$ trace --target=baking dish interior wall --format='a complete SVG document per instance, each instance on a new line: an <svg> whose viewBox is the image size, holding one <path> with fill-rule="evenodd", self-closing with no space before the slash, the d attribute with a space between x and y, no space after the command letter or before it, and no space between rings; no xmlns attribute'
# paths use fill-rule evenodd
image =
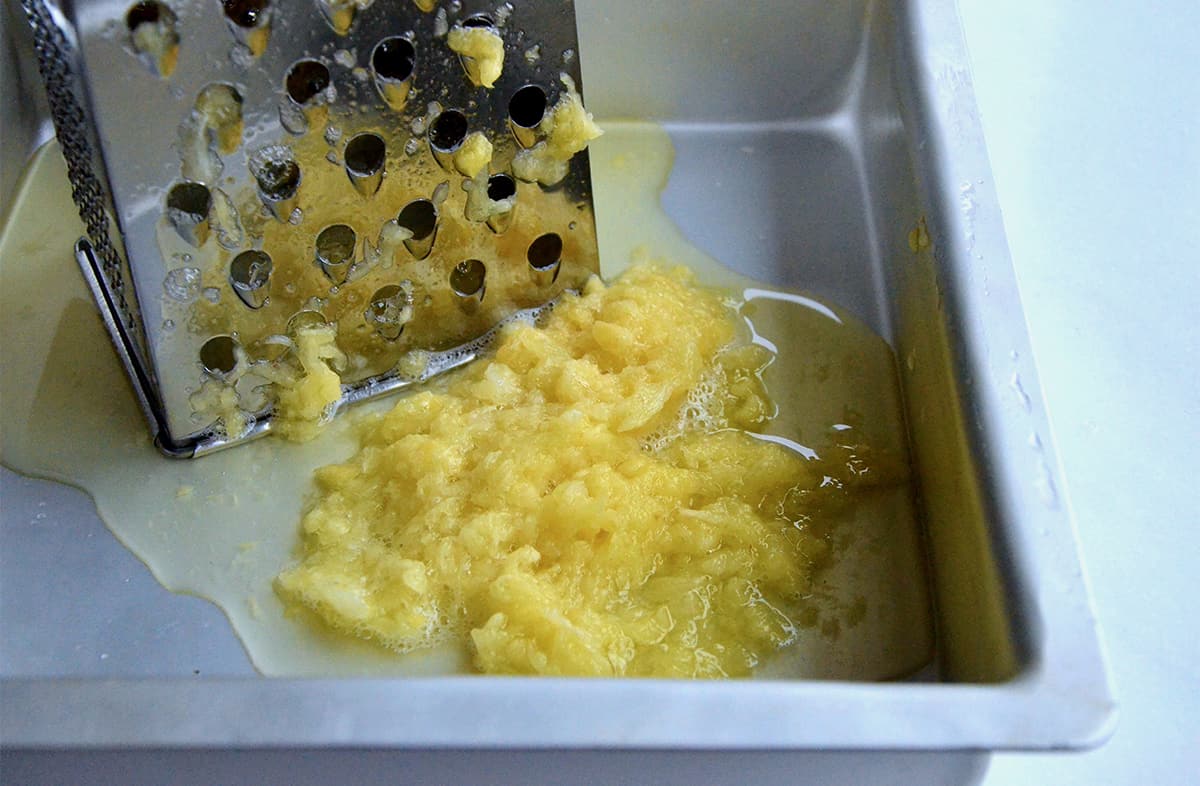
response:
<svg viewBox="0 0 1200 786"><path fill-rule="evenodd" d="M946 267L963 261L938 257L930 248L914 253L908 237L919 221L936 222L934 179L919 164L925 117L916 109L911 48L897 22L905 3L871 0L734 3L706 0L684 4L667 0L612 0L577 3L588 106L601 118L644 118L665 124L674 140L678 158L663 202L688 238L721 261L766 282L809 290L853 312L892 344L897 352L935 600L941 679L958 682L1000 682L1016 676L1026 659L1003 553L1003 533L995 532L982 471L969 444L966 414L972 405L956 366L954 335L967 315L950 316L940 295Z"/></svg>

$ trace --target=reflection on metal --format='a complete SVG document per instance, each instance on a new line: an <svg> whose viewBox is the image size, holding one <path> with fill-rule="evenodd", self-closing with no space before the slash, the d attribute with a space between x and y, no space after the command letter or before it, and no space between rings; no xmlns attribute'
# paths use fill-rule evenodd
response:
<svg viewBox="0 0 1200 786"><path fill-rule="evenodd" d="M259 198L277 220L285 222L289 221L295 208L302 175L299 166L293 158L290 150L286 146L277 145L259 151L252 155L248 163L248 167L256 181Z"/></svg>
<svg viewBox="0 0 1200 786"><path fill-rule="evenodd" d="M286 332L289 338L294 340L298 333L305 329L322 326L328 324L327 320L321 312L313 310L302 310L292 315L289 319L286 328Z"/></svg>
<svg viewBox="0 0 1200 786"><path fill-rule="evenodd" d="M411 290L397 285L388 285L379 289L372 295L364 315L365 321L383 338L394 341L400 337L411 314L412 308Z"/></svg>
<svg viewBox="0 0 1200 786"><path fill-rule="evenodd" d="M233 337L226 335L218 335L207 340L202 346L199 354L200 362L206 373L219 379L225 379L235 370L238 364L239 348L238 342Z"/></svg>
<svg viewBox="0 0 1200 786"><path fill-rule="evenodd" d="M322 14L329 25L338 36L344 36L348 34L354 23L359 9L359 4L353 0L316 0Z"/></svg>
<svg viewBox="0 0 1200 786"><path fill-rule="evenodd" d="M226 155L233 153L240 146L243 129L243 112L244 98L234 85L220 82L215 82L207 85L200 90L195 103L195 110L203 119L205 125L217 142L219 151Z"/></svg>
<svg viewBox="0 0 1200 786"><path fill-rule="evenodd" d="M203 246L208 237L210 229L210 212L212 208L212 195L208 188L202 184L191 182L182 182L172 187L168 194L166 202L166 212L168 221L182 239L190 245L196 248Z"/></svg>
<svg viewBox="0 0 1200 786"><path fill-rule="evenodd" d="M484 298L486 289L486 268L483 262L477 259L467 259L457 265L450 274L449 284L461 308L468 313L473 313L478 307Z"/></svg>
<svg viewBox="0 0 1200 786"><path fill-rule="evenodd" d="M485 14L475 14L463 20L460 24L465 28L481 28L489 31L496 36L500 35L493 19ZM459 61L470 81L474 84L480 84L481 80L479 66L475 58L463 55L459 55Z"/></svg>
<svg viewBox="0 0 1200 786"><path fill-rule="evenodd" d="M248 360L267 361L287 347L287 322L298 311L320 312L348 351L355 340L370 340L373 354L346 385L383 380L404 353L450 348L488 328L480 314L496 320L583 283L597 267L586 154L576 157L565 185L553 193L512 181L509 163L519 148L509 118L536 125L511 98L527 85L532 103L554 104L561 72L580 82L578 46L570 0L514 0L494 5L441 3L428 15L411 0L354 1L356 19L346 0L316 0L318 13L291 13L277 0L211 0L211 5L165 0L125 0L119 5L25 0L48 72L78 76L56 85L55 117L87 224L111 297L113 316L128 331L145 389L156 395L153 429L170 455L204 454L270 430L271 410L256 411L252 432L235 439L197 428L189 398L203 375L196 360L200 342L221 333L237 339ZM494 90L473 86L458 55L446 45L445 28L491 26L504 40L507 56ZM363 323L372 294L406 281L420 293L404 329ZM562 232L565 261L552 287L534 288L523 256L534 237L549 231ZM469 215L462 201L461 149L477 131L493 146L491 164L477 173L476 210ZM448 290L452 270L466 258L487 264L486 304L474 315L459 307L480 302L481 290L465 298ZM202 271L202 294L170 302L170 317L141 297L173 297L164 287L164 272L185 267ZM340 223L356 233L354 251L327 250L323 263L317 256L317 236ZM166 84L140 63L175 66ZM204 326L200 339L182 325Z"/></svg>
<svg viewBox="0 0 1200 786"><path fill-rule="evenodd" d="M388 106L396 112L404 108L412 86L416 55L415 47L409 39L402 37L390 37L380 41L373 50L371 60L371 70L377 90Z"/></svg>
<svg viewBox="0 0 1200 786"><path fill-rule="evenodd" d="M548 286L556 280L561 268L563 245L561 237L555 233L547 233L540 236L532 242L527 251L527 259L536 284L540 286Z"/></svg>
<svg viewBox="0 0 1200 786"><path fill-rule="evenodd" d="M379 189L384 174L386 158L386 147L383 138L374 133L364 133L356 136L347 143L343 158L347 175L357 191L364 196L374 195Z"/></svg>
<svg viewBox="0 0 1200 786"><path fill-rule="evenodd" d="M298 61L291 66L284 81L285 96L279 108L281 125L292 134L301 135L312 129L322 127L327 120L332 90L331 76L328 67L318 60L304 59Z"/></svg>
<svg viewBox="0 0 1200 786"><path fill-rule="evenodd" d="M545 91L537 85L526 85L513 94L508 106L508 125L519 145L524 148L533 147L538 140L537 129L544 117L547 107L547 96Z"/></svg>
<svg viewBox="0 0 1200 786"><path fill-rule="evenodd" d="M460 149L468 134L468 121L461 111L454 109L447 109L440 112L430 125L428 135L431 149L438 164L447 171L457 173L454 161L454 154Z"/></svg>
<svg viewBox="0 0 1200 786"><path fill-rule="evenodd" d="M234 291L246 306L256 310L266 304L270 289L270 278L273 268L272 258L265 252L260 250L248 250L237 255L230 264L229 281Z"/></svg>
<svg viewBox="0 0 1200 786"><path fill-rule="evenodd" d="M269 39L272 11L269 0L223 0L222 6L229 28L240 43L246 47L252 56L257 57L265 51Z"/></svg>

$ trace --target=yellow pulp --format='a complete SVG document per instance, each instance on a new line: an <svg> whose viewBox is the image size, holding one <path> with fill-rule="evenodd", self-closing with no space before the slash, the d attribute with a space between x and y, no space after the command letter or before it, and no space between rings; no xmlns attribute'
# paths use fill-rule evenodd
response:
<svg viewBox="0 0 1200 786"><path fill-rule="evenodd" d="M493 146L483 133L477 131L469 135L454 156L454 163L459 172L469 178L475 178L488 167L493 155Z"/></svg>
<svg viewBox="0 0 1200 786"><path fill-rule="evenodd" d="M820 501L820 487L851 482L849 464L838 472L785 447L750 436L773 412L758 375L772 355L757 345L730 349L736 314L715 293L693 286L690 274L639 265L607 287L598 279L557 307L543 326L515 325L505 330L492 358L472 364L439 392L426 391L401 399L392 411L362 424L359 451L350 461L318 470L319 499L303 518L303 561L277 579L281 594L309 606L334 627L407 651L449 638L469 638L475 668L490 673L712 677L748 674L764 655L794 640L797 627L787 612L811 590L812 568L828 554L828 544L806 524L805 496Z"/></svg>
<svg viewBox="0 0 1200 786"><path fill-rule="evenodd" d="M344 355L335 344L336 332L332 326L320 325L300 330L296 337L296 355L300 370L289 369L278 387L277 417L272 425L277 434L294 441L305 441L315 437L328 418L331 407L340 399L342 393L340 376L328 366L328 361L344 360Z"/></svg>

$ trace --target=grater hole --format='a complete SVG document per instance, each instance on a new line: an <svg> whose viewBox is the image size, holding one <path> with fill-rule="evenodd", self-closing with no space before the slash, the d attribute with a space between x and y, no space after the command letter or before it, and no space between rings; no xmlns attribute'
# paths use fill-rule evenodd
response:
<svg viewBox="0 0 1200 786"><path fill-rule="evenodd" d="M199 355L201 363L205 371L215 376L223 377L233 372L237 365L238 345L235 339L227 335L221 335L211 338L202 345Z"/></svg>
<svg viewBox="0 0 1200 786"><path fill-rule="evenodd" d="M430 141L435 150L444 153L452 152L461 146L467 135L468 121L461 111L449 109L440 113L430 128L429 135Z"/></svg>
<svg viewBox="0 0 1200 786"><path fill-rule="evenodd" d="M496 29L495 21L488 14L475 14L463 20L460 25L469 28L489 28Z"/></svg>
<svg viewBox="0 0 1200 786"><path fill-rule="evenodd" d="M269 254L260 250L248 250L237 255L230 264L229 278L232 288L245 305L256 310L266 304L269 291L270 276L273 269L273 263Z"/></svg>
<svg viewBox="0 0 1200 786"><path fill-rule="evenodd" d="M354 260L354 256L357 245L357 235L350 226L343 224L337 224L326 227L318 235L316 241L316 255L318 263L327 277L337 284L343 283L348 275L349 269Z"/></svg>
<svg viewBox="0 0 1200 786"><path fill-rule="evenodd" d="M325 91L331 83L329 68L317 60L299 60L290 68L285 81L285 88L289 98L296 103L302 105L307 103Z"/></svg>
<svg viewBox="0 0 1200 786"><path fill-rule="evenodd" d="M457 265L450 274L449 282L452 289L458 297L482 300L485 290L486 268L483 262L477 259L467 259Z"/></svg>
<svg viewBox="0 0 1200 786"><path fill-rule="evenodd" d="M425 199L419 199L411 202L402 209L397 218L397 224L412 232L414 240L423 240L431 236L436 228L437 220L437 209L431 200Z"/></svg>
<svg viewBox="0 0 1200 786"><path fill-rule="evenodd" d="M487 197L493 201L500 201L510 198L516 194L516 182L511 176L502 173L491 176L488 181L487 188Z"/></svg>
<svg viewBox="0 0 1200 786"><path fill-rule="evenodd" d="M149 68L161 78L168 78L174 70L178 60L180 38L177 28L177 17L168 6L156 0L149 0L131 5L125 14L125 22L130 34L130 43L132 48Z"/></svg>
<svg viewBox="0 0 1200 786"><path fill-rule="evenodd" d="M236 119L240 119L241 108L244 103L244 98L234 86L227 83L215 82L203 87L197 97L195 104L197 110L207 114L236 111L237 115ZM218 116L217 121L225 119Z"/></svg>
<svg viewBox="0 0 1200 786"><path fill-rule="evenodd" d="M268 160L261 163L253 172L261 193L270 200L281 201L288 199L296 193L300 180L300 170L298 164L293 160L285 159L283 160Z"/></svg>
<svg viewBox="0 0 1200 786"><path fill-rule="evenodd" d="M161 3L151 0L136 3L129 8L125 18L127 29L131 32L137 29L141 24L155 24L161 20L169 22L174 22L174 14Z"/></svg>
<svg viewBox="0 0 1200 786"><path fill-rule="evenodd" d="M388 80L397 81L403 81L408 79L412 76L415 64L415 48L411 41L402 37L392 37L384 39L377 44L373 52L371 62L373 70L378 77Z"/></svg>
<svg viewBox="0 0 1200 786"><path fill-rule="evenodd" d="M168 221L182 239L194 247L199 248L206 242L209 230L209 216L212 205L212 195L208 188L197 182L181 182L173 186L168 193L166 201L166 213Z"/></svg>
<svg viewBox="0 0 1200 786"><path fill-rule="evenodd" d="M293 315L288 321L286 330L289 337L294 338L303 330L325 326L327 321L321 312L313 310L301 310Z"/></svg>
<svg viewBox="0 0 1200 786"><path fill-rule="evenodd" d="M226 18L238 26L244 28L253 28L259 26L264 21L269 4L268 0L223 0L223 8Z"/></svg>
<svg viewBox="0 0 1200 786"><path fill-rule="evenodd" d="M398 339L411 315L410 294L399 285L387 285L376 291L372 296L364 315L367 322L372 325L377 333L388 340Z"/></svg>
<svg viewBox="0 0 1200 786"><path fill-rule="evenodd" d="M522 128L531 129L536 127L543 119L547 106L548 101L546 93L542 88L536 85L526 85L517 91L509 101L509 115L513 123Z"/></svg>
<svg viewBox="0 0 1200 786"><path fill-rule="evenodd" d="M356 136L349 141L345 149L344 158L346 169L354 175L367 176L375 174L383 168L386 156L386 148L384 140L379 135L372 133L363 133Z"/></svg>
<svg viewBox="0 0 1200 786"><path fill-rule="evenodd" d="M556 233L547 233L540 236L533 241L527 251L527 259L531 267L536 271L546 271L551 269L560 262L563 247L562 238Z"/></svg>
<svg viewBox="0 0 1200 786"><path fill-rule="evenodd" d="M363 133L355 136L348 142L344 151L344 165L351 183L361 195L370 196L377 192L382 182L383 174L386 158L386 146L382 137L373 133Z"/></svg>
<svg viewBox="0 0 1200 786"><path fill-rule="evenodd" d="M168 193L166 204L169 212L173 214L179 213L196 223L207 218L212 204L212 198L211 193L207 187L199 183L191 182L182 182L173 186Z"/></svg>
<svg viewBox="0 0 1200 786"><path fill-rule="evenodd" d="M217 82L209 84L202 88L198 95L194 106L195 110L203 119L208 128L216 134L221 153L230 154L240 145L242 130L244 98L238 90L230 84Z"/></svg>

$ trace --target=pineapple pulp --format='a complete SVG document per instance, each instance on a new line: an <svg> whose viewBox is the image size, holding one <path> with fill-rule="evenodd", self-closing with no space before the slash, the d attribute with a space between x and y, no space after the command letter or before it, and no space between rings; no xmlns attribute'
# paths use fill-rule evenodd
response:
<svg viewBox="0 0 1200 786"><path fill-rule="evenodd" d="M809 518L866 473L864 456L816 459L754 434L775 413L759 375L773 357L766 348L739 340L737 309L716 292L695 286L690 273L640 264L607 286L594 277L583 292L560 303L540 326L507 326L491 355L458 372L438 388L403 397L391 411L361 423L359 452L348 461L317 470L318 498L303 518L303 558L276 579L282 597L311 608L332 626L404 652L450 640L466 641L476 670L491 673L708 677L747 675L764 656L794 641L798 603L810 594L814 570L829 553L825 534Z"/></svg>

